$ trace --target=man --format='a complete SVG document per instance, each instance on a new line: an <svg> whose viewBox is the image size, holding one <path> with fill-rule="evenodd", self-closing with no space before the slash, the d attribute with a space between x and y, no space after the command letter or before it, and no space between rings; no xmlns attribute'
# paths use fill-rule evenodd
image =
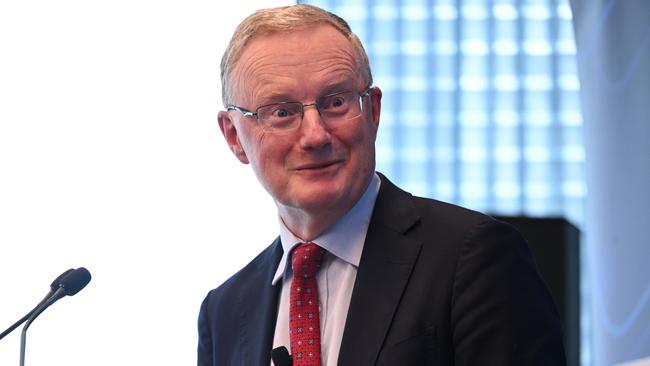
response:
<svg viewBox="0 0 650 366"><path fill-rule="evenodd" d="M274 199L279 213L280 236L246 267L207 295L199 315L198 365L271 365L270 351L283 345L289 349L296 365L564 365L561 325L549 294L537 271L526 243L513 228L481 214L441 202L410 196L375 171L375 144L381 108L382 91L373 85L367 57L362 45L344 20L315 6L299 5L258 11L242 22L235 32L221 62L225 111L218 113L219 126L233 154L243 163L251 165L259 181Z"/></svg>

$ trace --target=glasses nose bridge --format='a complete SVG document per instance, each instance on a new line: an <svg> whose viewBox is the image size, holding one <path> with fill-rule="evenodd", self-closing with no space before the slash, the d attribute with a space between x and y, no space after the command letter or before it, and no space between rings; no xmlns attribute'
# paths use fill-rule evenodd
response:
<svg viewBox="0 0 650 366"><path fill-rule="evenodd" d="M314 107L320 115L321 114L320 107L317 100L312 103L302 104L302 116L304 119L305 110L309 107Z"/></svg>
<svg viewBox="0 0 650 366"><path fill-rule="evenodd" d="M317 100L311 103L302 104L302 115L300 120L300 124L302 125L304 124L306 109L310 107L314 108L318 114L317 123L323 126L324 126L328 123L324 120L323 121L323 116L320 109L319 101Z"/></svg>

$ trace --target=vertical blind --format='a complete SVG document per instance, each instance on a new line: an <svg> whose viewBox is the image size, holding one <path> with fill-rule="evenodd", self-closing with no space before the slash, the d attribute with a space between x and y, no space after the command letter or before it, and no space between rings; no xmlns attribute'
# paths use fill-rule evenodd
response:
<svg viewBox="0 0 650 366"><path fill-rule="evenodd" d="M346 19L365 45L372 66L375 83L384 93L377 149L377 168L411 193L455 203L478 210L501 215L562 216L581 226L583 219L585 189L583 172L584 156L575 45L573 34L571 8L566 0L311 0L303 1L332 11Z"/></svg>

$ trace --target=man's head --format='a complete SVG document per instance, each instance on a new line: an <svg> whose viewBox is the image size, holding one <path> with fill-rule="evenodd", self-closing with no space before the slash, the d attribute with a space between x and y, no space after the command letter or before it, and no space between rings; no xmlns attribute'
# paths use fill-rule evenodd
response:
<svg viewBox="0 0 650 366"><path fill-rule="evenodd" d="M221 65L222 98L224 106L232 102L232 93L233 83L237 82L231 78L232 73L248 43L258 37L278 32L279 33L305 28L313 27L317 25L329 25L333 27L349 40L355 51L355 56L358 68L367 85L372 85L372 76L367 55L359 38L353 33L345 20L332 13L311 5L301 4L298 5L258 10L243 20L236 29L222 57Z"/></svg>
<svg viewBox="0 0 650 366"><path fill-rule="evenodd" d="M381 91L375 87L370 88L370 73L365 55L359 56L358 38L339 29L349 29L343 20L320 9L304 5L256 12L250 17L266 19L266 13L275 14L270 18L280 18L278 12L293 12L293 26L258 32L242 41L236 41L242 37L235 34L232 42L240 42L241 46L230 45L223 59L229 65L224 72L227 110L219 113L219 126L230 148L242 163L250 164L262 185L274 198L280 214L288 227L305 240L311 239L347 212L357 201L369 183L375 168L375 142L381 106ZM327 21L315 21L299 22L301 11L308 13L311 20L318 13L322 19L337 19L336 26ZM250 26L239 26L238 31L245 31ZM253 22L247 19L243 25Z"/></svg>

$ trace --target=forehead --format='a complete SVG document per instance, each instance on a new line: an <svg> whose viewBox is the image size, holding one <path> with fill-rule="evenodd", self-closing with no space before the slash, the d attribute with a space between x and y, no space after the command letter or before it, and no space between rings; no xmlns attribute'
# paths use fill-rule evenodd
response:
<svg viewBox="0 0 650 366"><path fill-rule="evenodd" d="M357 87L360 82L359 69L352 44L346 37L330 25L317 25L287 32L278 32L256 37L246 47L233 71L233 85L234 97L241 102L260 102L260 99L279 97L305 98L314 97L314 93L330 92L342 87Z"/></svg>

